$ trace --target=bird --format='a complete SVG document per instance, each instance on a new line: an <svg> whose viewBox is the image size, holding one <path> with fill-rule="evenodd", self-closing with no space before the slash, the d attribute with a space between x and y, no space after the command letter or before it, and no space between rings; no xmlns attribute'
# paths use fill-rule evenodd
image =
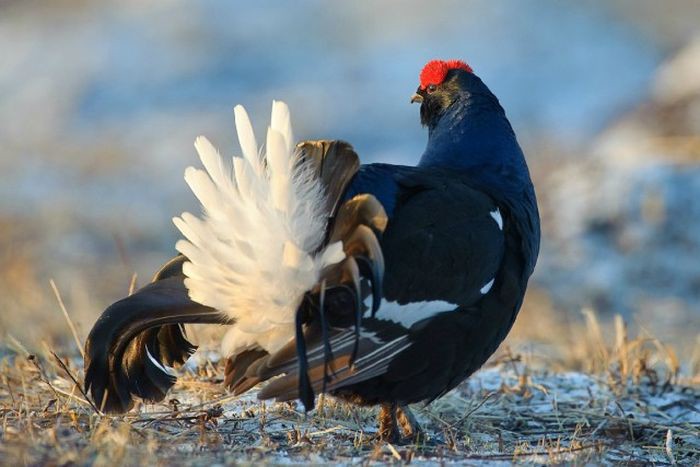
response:
<svg viewBox="0 0 700 467"><path fill-rule="evenodd" d="M220 347L225 360L224 385L238 395L264 382L257 397L282 401L300 400L307 411L313 409L316 393L326 393L354 404L379 406L377 438L397 442L421 437L421 430L408 405L431 402L449 392L482 366L506 337L518 314L540 250L540 224L536 196L523 151L499 100L464 60L429 60L419 73L419 85L409 101L420 104L420 122L428 131L427 145L416 165L362 164L350 143L338 140L294 142L289 107L275 100L264 149L259 149L247 112L239 105L233 110L242 156L226 162L207 139L200 137L194 143L205 169L187 168L184 178L204 208L201 216L185 213L173 220L184 237L175 244L179 253L156 273L151 283L108 307L93 326L85 346L85 388L99 407L106 412L126 412L137 398L161 401L176 381L172 366L182 365L196 348L187 338L184 324L219 324L227 328Z"/></svg>

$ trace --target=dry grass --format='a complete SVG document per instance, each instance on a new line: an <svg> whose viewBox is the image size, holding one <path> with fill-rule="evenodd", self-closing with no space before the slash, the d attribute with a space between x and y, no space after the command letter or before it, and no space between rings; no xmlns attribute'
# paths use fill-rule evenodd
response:
<svg viewBox="0 0 700 467"><path fill-rule="evenodd" d="M59 358L47 344L33 355L12 337L5 342L9 352L0 362L0 459L9 464L111 464L167 464L208 465L218 462L340 462L503 461L534 463L619 463L694 464L700 461L700 396L698 375L684 374L672 348L648 336L630 338L622 319L616 319L613 339L607 339L595 314L588 310L576 344L568 347L569 362L578 369L585 361L587 372L565 371L505 348L486 368L443 398L426 407L414 407L429 439L414 446L395 446L374 441L374 409L352 407L326 397L312 414L304 414L296 404L259 403L252 394L236 399L221 389L221 368L201 358L200 364L189 366L166 402L140 406L127 416L102 416L74 382L82 380L79 351L67 351Z"/></svg>

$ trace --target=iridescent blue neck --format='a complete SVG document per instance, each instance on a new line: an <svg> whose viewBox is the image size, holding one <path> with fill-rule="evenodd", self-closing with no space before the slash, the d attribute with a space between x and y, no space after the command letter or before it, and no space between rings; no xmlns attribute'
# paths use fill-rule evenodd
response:
<svg viewBox="0 0 700 467"><path fill-rule="evenodd" d="M418 165L422 167L440 167L460 169L467 169L487 166L506 167L527 176L527 169L522 151L502 108L493 94L474 94L459 96L440 118L435 126L429 128L429 137L426 149Z"/></svg>

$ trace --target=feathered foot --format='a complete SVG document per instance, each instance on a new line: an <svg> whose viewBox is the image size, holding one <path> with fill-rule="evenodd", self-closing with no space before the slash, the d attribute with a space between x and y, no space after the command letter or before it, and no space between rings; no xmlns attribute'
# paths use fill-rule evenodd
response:
<svg viewBox="0 0 700 467"><path fill-rule="evenodd" d="M401 439L401 434L399 433L397 419L397 412L398 406L394 403L386 403L381 405L378 416L379 429L377 435L378 440L388 442L394 444L398 444Z"/></svg>
<svg viewBox="0 0 700 467"><path fill-rule="evenodd" d="M427 440L426 434L408 406L399 406L397 409L396 418L404 439L409 443L406 444L418 444L419 442L423 442Z"/></svg>
<svg viewBox="0 0 700 467"><path fill-rule="evenodd" d="M415 444L426 439L425 434L421 427L408 407L399 405L395 403L386 403L381 405L378 417L379 427L377 435L378 440L400 445Z"/></svg>

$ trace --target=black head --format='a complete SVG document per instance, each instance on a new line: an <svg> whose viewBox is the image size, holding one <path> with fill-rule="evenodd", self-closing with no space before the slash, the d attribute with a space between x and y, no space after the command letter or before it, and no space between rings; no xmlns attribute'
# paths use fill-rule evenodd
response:
<svg viewBox="0 0 700 467"><path fill-rule="evenodd" d="M422 124L430 128L434 127L446 110L460 98L469 99L473 97L482 96L489 100L496 99L484 84L473 72L470 66L463 61L455 60L444 61L440 60L434 60L427 63L420 74L420 84L416 92L412 97L411 102L421 103L420 113Z"/></svg>

